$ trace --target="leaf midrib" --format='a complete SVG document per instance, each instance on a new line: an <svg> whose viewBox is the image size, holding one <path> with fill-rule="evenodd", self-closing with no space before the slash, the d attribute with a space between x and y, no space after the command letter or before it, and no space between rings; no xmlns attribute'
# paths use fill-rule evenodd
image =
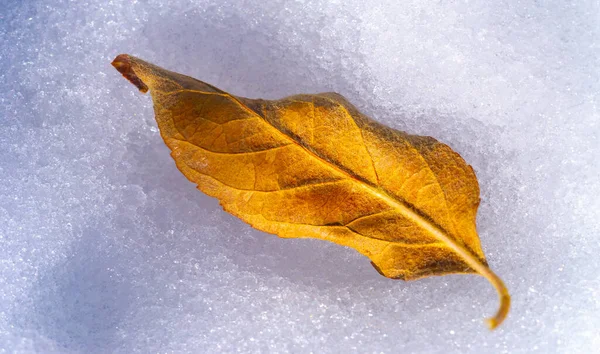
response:
<svg viewBox="0 0 600 354"><path fill-rule="evenodd" d="M354 182L361 188L368 193L377 197L393 208L398 209L401 214L429 233L434 237L445 244L453 251L459 255L472 269L481 274L483 274L487 268L470 250L453 238L442 228L430 219L424 215L409 203L396 197L391 196L387 192L376 186L345 168L320 156L315 152L304 145L270 122L263 116L248 107L244 104L234 95L226 94L241 107L249 113L260 118L284 138L304 149L310 156L329 168L345 176ZM261 103L261 108L264 112L265 105Z"/></svg>

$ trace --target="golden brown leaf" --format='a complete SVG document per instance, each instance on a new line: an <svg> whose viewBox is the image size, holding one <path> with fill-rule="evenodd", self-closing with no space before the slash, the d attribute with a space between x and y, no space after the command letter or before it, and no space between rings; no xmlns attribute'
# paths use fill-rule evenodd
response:
<svg viewBox="0 0 600 354"><path fill-rule="evenodd" d="M375 268L386 277L409 280L431 275L454 273L478 273L488 279L496 288L500 297L500 309L488 323L492 329L503 321L509 309L510 297L502 281L488 268L476 231L475 221L479 198L479 187L473 169L449 147L430 137L415 136L386 127L363 115L342 96L334 93L293 96L273 101L236 97L201 81L163 69L134 57L122 54L111 63L143 93L150 89L160 132L181 172L203 192L219 199L224 209L260 230L284 237L313 237L353 248L370 258Z"/></svg>

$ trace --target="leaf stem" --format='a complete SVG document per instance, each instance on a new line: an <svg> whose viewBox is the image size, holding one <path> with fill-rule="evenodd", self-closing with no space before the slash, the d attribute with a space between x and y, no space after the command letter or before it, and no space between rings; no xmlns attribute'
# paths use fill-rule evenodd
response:
<svg viewBox="0 0 600 354"><path fill-rule="evenodd" d="M492 330L502 323L508 314L510 307L510 296L504 282L489 268L483 264L469 251L455 241L437 227L435 226L436 232L433 232L436 237L444 242L455 252L462 257L469 266L478 273L489 281L495 288L498 294L500 303L498 310L494 316L486 320L488 327Z"/></svg>
<svg viewBox="0 0 600 354"><path fill-rule="evenodd" d="M498 294L500 302L499 308L494 316L485 320L488 326L492 331L503 322L509 312L510 306L510 296L504 282L471 252L436 225L425 218L401 201L399 201L383 192L373 187L363 184L363 186L386 201L390 205L399 209L410 219L418 225L426 230L439 240L444 243L464 260L472 269L485 278L494 286Z"/></svg>

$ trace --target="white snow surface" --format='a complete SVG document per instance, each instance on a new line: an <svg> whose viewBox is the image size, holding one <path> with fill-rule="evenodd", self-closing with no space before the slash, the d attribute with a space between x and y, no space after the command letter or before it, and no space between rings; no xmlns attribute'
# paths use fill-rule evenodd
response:
<svg viewBox="0 0 600 354"><path fill-rule="evenodd" d="M137 353L270 353L600 353L600 4L596 1L312 1L128 1L2 0L0 10L0 352ZM322 241L306 239L286 240L257 231L222 210L215 199L202 195L176 168L155 126L150 96L141 94L109 64L119 53L129 53L172 70L193 76L239 96L277 98L292 94L334 91L343 94L366 114L394 128L437 138L453 147L475 168L483 197L478 216L480 238L491 268L507 282L514 303L506 323L492 333L482 320L495 312L498 302L495 291L481 276L455 275L404 282L383 278L355 251Z"/></svg>

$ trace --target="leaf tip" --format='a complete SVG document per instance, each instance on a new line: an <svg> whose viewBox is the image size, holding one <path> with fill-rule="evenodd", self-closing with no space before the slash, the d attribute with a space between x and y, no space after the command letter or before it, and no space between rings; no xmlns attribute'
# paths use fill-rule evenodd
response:
<svg viewBox="0 0 600 354"><path fill-rule="evenodd" d="M120 54L113 60L111 64L129 81L139 89L142 93L146 93L148 91L148 87L137 75L133 69L131 63L131 57L126 54Z"/></svg>

